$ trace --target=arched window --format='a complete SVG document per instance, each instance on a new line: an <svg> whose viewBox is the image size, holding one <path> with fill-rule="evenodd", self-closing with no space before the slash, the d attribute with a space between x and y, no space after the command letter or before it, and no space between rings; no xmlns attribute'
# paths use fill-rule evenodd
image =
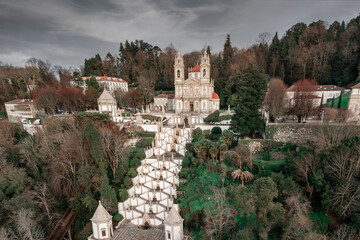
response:
<svg viewBox="0 0 360 240"><path fill-rule="evenodd" d="M180 70L177 70L177 77L180 78Z"/></svg>
<svg viewBox="0 0 360 240"><path fill-rule="evenodd" d="M203 77L207 76L206 75L206 69L204 69L203 72Z"/></svg>

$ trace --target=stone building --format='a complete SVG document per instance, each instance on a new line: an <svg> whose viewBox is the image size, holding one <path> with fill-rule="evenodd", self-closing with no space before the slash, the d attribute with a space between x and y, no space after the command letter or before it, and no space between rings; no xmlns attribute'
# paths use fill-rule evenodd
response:
<svg viewBox="0 0 360 240"><path fill-rule="evenodd" d="M179 206L176 204L174 204L169 213L167 217L164 221L165 231L165 239L168 240L181 240L184 238L183 229L183 223L184 219L182 219L177 208Z"/></svg>
<svg viewBox="0 0 360 240"><path fill-rule="evenodd" d="M165 110L166 111L171 111L175 110L175 95L173 94L158 94L154 99L154 109L157 111L161 111L163 107Z"/></svg>
<svg viewBox="0 0 360 240"><path fill-rule="evenodd" d="M360 83L359 83L352 87L352 88L348 105L348 109L351 113L350 117L349 117L348 121L354 122L358 122L360 119Z"/></svg>
<svg viewBox="0 0 360 240"><path fill-rule="evenodd" d="M125 92L129 91L128 90L128 83L124 80L120 78L103 76L94 76L100 86L107 90L112 94L113 94L115 90L120 89ZM81 77L80 81L73 79L70 82L71 85L75 87L80 87L84 89L85 92L87 88L86 81L87 80L88 80L92 77Z"/></svg>
<svg viewBox="0 0 360 240"><path fill-rule="evenodd" d="M341 93L345 91L345 89L341 87L339 87L335 85L313 85L310 89L309 87L309 92L311 92L313 96L313 105L318 108L321 104L325 104L335 98L339 97ZM287 89L286 94L286 98L290 101L287 103L291 106L293 103L295 95L296 89L296 87L297 86L293 85Z"/></svg>
<svg viewBox="0 0 360 240"><path fill-rule="evenodd" d="M9 122L13 122L17 123L26 122L27 117L28 118L34 118L36 113L36 111L33 100L29 99L16 99L5 103L5 106Z"/></svg>
<svg viewBox="0 0 360 240"><path fill-rule="evenodd" d="M116 117L117 115L117 104L115 99L105 88L97 101L98 103L99 112L108 113L111 115L109 116Z"/></svg>
<svg viewBox="0 0 360 240"><path fill-rule="evenodd" d="M189 113L193 112L200 113L204 113L208 114L215 111L215 110L219 110L220 102L219 96L214 92L214 83L210 76L210 58L205 50L203 56L201 59L201 64L194 67L188 72L188 77L189 78L185 79L185 74L184 63L183 58L179 51L175 59L174 70L175 100L175 113Z"/></svg>
<svg viewBox="0 0 360 240"><path fill-rule="evenodd" d="M92 224L92 228L93 234L87 238L89 239L87 240L106 240L111 239L111 235L112 237L114 233L113 230L112 221L112 217L103 206L99 200L99 204L92 218L90 219Z"/></svg>

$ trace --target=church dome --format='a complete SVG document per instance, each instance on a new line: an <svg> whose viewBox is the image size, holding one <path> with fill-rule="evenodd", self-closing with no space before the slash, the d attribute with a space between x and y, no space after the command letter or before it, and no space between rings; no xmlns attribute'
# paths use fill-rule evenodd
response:
<svg viewBox="0 0 360 240"><path fill-rule="evenodd" d="M213 94L212 92L212 99L219 99L219 98L218 94L214 92Z"/></svg>

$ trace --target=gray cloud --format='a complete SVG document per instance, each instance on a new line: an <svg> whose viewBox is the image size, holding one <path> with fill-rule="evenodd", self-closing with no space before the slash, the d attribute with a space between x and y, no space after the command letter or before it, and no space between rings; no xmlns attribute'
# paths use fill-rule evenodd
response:
<svg viewBox="0 0 360 240"><path fill-rule="evenodd" d="M128 40L142 39L150 43L164 48L171 43L183 52L202 49L206 45L212 46L214 52L221 50L227 33L231 34L233 45L240 48L249 46L255 42L261 32L279 33L280 37L289 28L298 22L310 23L321 19L330 23L335 20L342 21L347 21L359 14L360 1L333 1L319 0L315 1L275 0L227 0L223 1L211 0L106 0L101 1L93 0L65 0L61 1L53 0L3 0L0 4L0 62L18 65L23 65L28 58L35 57L51 61L54 65L71 66L80 66L86 59L99 52L103 57L107 52L118 53L119 43Z"/></svg>

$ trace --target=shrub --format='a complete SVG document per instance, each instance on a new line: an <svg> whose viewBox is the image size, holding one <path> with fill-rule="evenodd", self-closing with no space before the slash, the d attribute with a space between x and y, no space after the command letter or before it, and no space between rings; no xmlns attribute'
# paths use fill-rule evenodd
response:
<svg viewBox="0 0 360 240"><path fill-rule="evenodd" d="M131 188L133 185L133 184L130 177L128 176L127 175L124 179L124 187L127 189Z"/></svg>
<svg viewBox="0 0 360 240"><path fill-rule="evenodd" d="M143 137L145 138L141 138L136 144L136 147L143 148L144 148L148 147L152 145L153 139L152 137Z"/></svg>
<svg viewBox="0 0 360 240"><path fill-rule="evenodd" d="M150 115L142 115L142 119L152 121L152 122L159 121L162 119L159 117L154 116Z"/></svg>
<svg viewBox="0 0 360 240"><path fill-rule="evenodd" d="M211 131L211 134L216 134L221 135L222 133L222 129L219 127L213 127Z"/></svg>
<svg viewBox="0 0 360 240"><path fill-rule="evenodd" d="M95 113L97 112L92 113L88 112L83 112L85 113L78 113L74 114L76 124L77 123L80 127L84 121L85 120L89 119L89 120L98 122L106 124L108 124L112 123L112 119L111 121L109 114L105 113Z"/></svg>
<svg viewBox="0 0 360 240"><path fill-rule="evenodd" d="M218 122L218 120L220 113L217 109L216 111L208 115L204 120L205 123Z"/></svg>
<svg viewBox="0 0 360 240"><path fill-rule="evenodd" d="M122 202L126 200L129 196L127 190L121 189L120 189L118 193L119 201Z"/></svg>
<svg viewBox="0 0 360 240"><path fill-rule="evenodd" d="M124 217L120 214L116 213L113 215L113 220L117 222L120 222L123 218Z"/></svg>
<svg viewBox="0 0 360 240"><path fill-rule="evenodd" d="M155 136L155 132L149 132L145 131L147 132L139 132L135 133L138 135L136 136L143 137L149 137L154 138Z"/></svg>
<svg viewBox="0 0 360 240"><path fill-rule="evenodd" d="M134 178L137 174L137 173L134 168L130 168L127 174L127 176L131 177L129 178Z"/></svg>
<svg viewBox="0 0 360 240"><path fill-rule="evenodd" d="M263 160L268 161L270 161L271 160L271 156L269 152L264 152L263 159Z"/></svg>
<svg viewBox="0 0 360 240"><path fill-rule="evenodd" d="M186 146L185 147L187 151L193 152L193 144L191 143L186 143Z"/></svg>

